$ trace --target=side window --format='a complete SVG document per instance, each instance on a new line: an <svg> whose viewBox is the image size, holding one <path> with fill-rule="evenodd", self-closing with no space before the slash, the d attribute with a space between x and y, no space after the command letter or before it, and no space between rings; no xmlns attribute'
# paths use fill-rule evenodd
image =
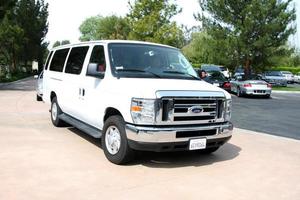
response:
<svg viewBox="0 0 300 200"><path fill-rule="evenodd" d="M55 51L55 52L50 65L50 70L53 71L62 72L63 70L64 65L69 49L63 49L59 50Z"/></svg>
<svg viewBox="0 0 300 200"><path fill-rule="evenodd" d="M106 64L105 60L104 47L100 45L96 45L98 46L94 46L91 56L89 64L90 63L96 63L98 66L98 71L100 72L104 72L106 69Z"/></svg>
<svg viewBox="0 0 300 200"><path fill-rule="evenodd" d="M66 66L65 73L76 74L80 74L84 63L85 58L89 48L90 47L86 46L84 47L76 47L72 48L72 49L69 56Z"/></svg>
<svg viewBox="0 0 300 200"><path fill-rule="evenodd" d="M48 68L48 66L52 56L53 52L54 51L51 51L47 59L44 67L46 71Z"/></svg>

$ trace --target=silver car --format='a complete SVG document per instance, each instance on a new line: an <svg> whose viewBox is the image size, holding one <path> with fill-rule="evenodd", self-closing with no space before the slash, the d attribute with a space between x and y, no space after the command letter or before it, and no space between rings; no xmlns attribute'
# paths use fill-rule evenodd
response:
<svg viewBox="0 0 300 200"><path fill-rule="evenodd" d="M294 80L296 83L300 83L300 72L298 72L298 73L294 75Z"/></svg>
<svg viewBox="0 0 300 200"><path fill-rule="evenodd" d="M41 74L34 78L37 78L36 89L37 94L36 95L36 100L38 101L42 101L43 99L42 100L43 92L43 71L40 73Z"/></svg>
<svg viewBox="0 0 300 200"><path fill-rule="evenodd" d="M238 97L240 97L244 95L263 96L267 97L267 98L271 96L272 88L271 84L268 83L262 80L260 80L260 77L256 76L250 76L250 77L246 79L245 76L236 76L230 81L231 85L231 92L236 93Z"/></svg>
<svg viewBox="0 0 300 200"><path fill-rule="evenodd" d="M281 72L285 78L288 84L289 83L294 83L295 81L294 80L294 76L291 72L287 71L281 71Z"/></svg>
<svg viewBox="0 0 300 200"><path fill-rule="evenodd" d="M275 86L282 86L286 87L287 85L287 81L285 77L282 73L283 72L277 71L268 71L263 75L262 79L271 84Z"/></svg>

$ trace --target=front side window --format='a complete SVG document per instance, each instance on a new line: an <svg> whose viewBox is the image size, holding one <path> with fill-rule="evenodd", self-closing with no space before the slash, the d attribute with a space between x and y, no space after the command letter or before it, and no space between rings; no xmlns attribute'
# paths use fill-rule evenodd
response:
<svg viewBox="0 0 300 200"><path fill-rule="evenodd" d="M66 66L65 73L76 74L80 74L84 63L85 58L87 54L89 47L87 46L83 47L76 47L72 48L72 49L69 56Z"/></svg>
<svg viewBox="0 0 300 200"><path fill-rule="evenodd" d="M186 79L198 79L198 75L190 64L180 51L174 48L155 45L141 44L115 43L110 43L108 49L109 47L109 53L112 70L113 75L119 77L149 78L163 78Z"/></svg>
<svg viewBox="0 0 300 200"><path fill-rule="evenodd" d="M90 63L94 63L98 65L98 68L97 68L99 72L105 72L106 68L105 55L104 51L104 47L101 45L96 45L98 46L94 46L91 56L89 64Z"/></svg>
<svg viewBox="0 0 300 200"><path fill-rule="evenodd" d="M55 51L53 58L50 65L50 70L53 71L62 72L63 70L64 65L67 55L69 51L69 49L63 49Z"/></svg>

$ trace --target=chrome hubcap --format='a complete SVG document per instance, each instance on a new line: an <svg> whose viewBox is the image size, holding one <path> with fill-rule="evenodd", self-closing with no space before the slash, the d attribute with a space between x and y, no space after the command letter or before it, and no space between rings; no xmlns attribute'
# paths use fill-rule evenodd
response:
<svg viewBox="0 0 300 200"><path fill-rule="evenodd" d="M52 105L51 111L52 119L55 121L57 117L57 105L58 104L54 103Z"/></svg>
<svg viewBox="0 0 300 200"><path fill-rule="evenodd" d="M105 138L105 142L108 152L113 155L117 154L120 148L121 144L121 138L120 133L117 127L115 126L110 126L106 131Z"/></svg>

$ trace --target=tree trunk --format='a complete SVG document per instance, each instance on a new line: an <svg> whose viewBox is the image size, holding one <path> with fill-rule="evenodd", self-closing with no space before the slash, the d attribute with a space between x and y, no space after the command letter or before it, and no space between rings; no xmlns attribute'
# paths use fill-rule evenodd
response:
<svg viewBox="0 0 300 200"><path fill-rule="evenodd" d="M251 74L251 67L250 69L251 60L248 58L247 57L244 68L245 78L248 78Z"/></svg>

